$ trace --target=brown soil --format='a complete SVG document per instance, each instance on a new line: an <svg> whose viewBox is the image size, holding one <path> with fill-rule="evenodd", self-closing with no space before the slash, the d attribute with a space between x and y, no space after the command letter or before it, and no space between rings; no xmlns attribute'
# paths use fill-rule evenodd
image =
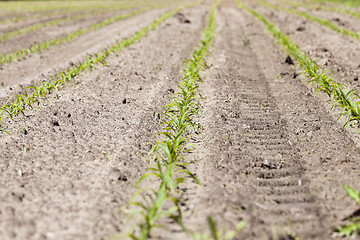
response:
<svg viewBox="0 0 360 240"><path fill-rule="evenodd" d="M78 79L75 85L61 91L62 97L58 100L53 99L46 109L36 113L20 126L20 132L15 132L10 136L2 136L1 142L2 154L1 168L3 173L0 182L1 187L0 232L1 238L20 239L105 239L120 231L125 219L115 213L119 205L127 203L134 189L133 185L145 168L142 160L149 150L148 144L156 133L158 121L154 114L160 111L176 86L182 62L188 58L199 39L201 31L204 27L206 7L193 8L182 12L192 24L181 23L175 16L162 24L159 30L150 34L146 39L111 59L108 67L99 69ZM142 20L147 23L143 15Z"/></svg>
<svg viewBox="0 0 360 240"><path fill-rule="evenodd" d="M207 61L209 67L201 87L204 98L202 113L197 119L203 126L203 132L193 137L195 151L187 156L192 170L205 186L199 186L189 180L179 189L186 227L199 232L207 232L206 216L213 216L219 224L219 229L231 229L243 219L247 225L235 239L331 239L332 229L358 209L355 204L345 193L341 185L348 184L360 190L359 141L337 121L321 95L315 95L298 75L299 71L290 62L261 23L246 11L238 9L233 0L224 0L217 12L217 34ZM109 59L109 64L77 78L74 83L51 95L45 107L6 123L5 127L12 131L12 135L1 134L0 189L0 239L106 239L127 228L127 220L123 214L116 211L122 204L126 204L135 190L134 184L147 167L143 160L154 141L154 136L160 129L158 115L177 86L183 61L191 56L194 47L199 41L207 19L211 0L201 5L185 10L164 22L159 28L134 45ZM19 62L3 66L2 100L19 89L14 86L20 83L40 82L46 74L65 68L68 64L99 50L149 24L165 10L156 10L142 14L81 37L70 44L55 47ZM346 65L345 56L356 62L357 56L350 53L356 49L356 43L304 19L258 6L256 9L270 17L303 48L310 45L313 49L325 47L332 53L331 60L355 73L353 62ZM151 239L192 239L179 231L179 227L170 223L167 230L156 231ZM295 30L302 24L307 30L300 32ZM343 76L345 70L341 69L334 77Z"/></svg>

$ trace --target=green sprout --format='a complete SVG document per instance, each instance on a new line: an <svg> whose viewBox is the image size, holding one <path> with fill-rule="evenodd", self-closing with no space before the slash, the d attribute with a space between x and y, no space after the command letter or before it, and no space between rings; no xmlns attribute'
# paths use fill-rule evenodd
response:
<svg viewBox="0 0 360 240"><path fill-rule="evenodd" d="M357 216L352 216L346 219L350 222L349 224L345 224L340 226L340 227L335 229L335 233L336 231L340 236L344 237L348 237L352 236L355 237L359 235L360 235L360 215L355 215ZM349 197L350 197L354 200L359 207L360 205L360 192L358 192L351 187L346 185L342 185Z"/></svg>

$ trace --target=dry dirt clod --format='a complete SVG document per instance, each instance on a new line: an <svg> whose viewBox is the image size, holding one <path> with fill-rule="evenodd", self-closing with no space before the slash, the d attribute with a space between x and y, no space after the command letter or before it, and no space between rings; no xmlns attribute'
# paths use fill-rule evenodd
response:
<svg viewBox="0 0 360 240"><path fill-rule="evenodd" d="M286 63L290 65L294 65L294 63L291 57L288 55L285 60L285 64Z"/></svg>

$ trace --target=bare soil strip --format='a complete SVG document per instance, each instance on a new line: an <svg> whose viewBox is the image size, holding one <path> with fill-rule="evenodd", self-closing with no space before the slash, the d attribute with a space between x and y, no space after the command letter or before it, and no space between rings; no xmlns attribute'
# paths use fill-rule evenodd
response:
<svg viewBox="0 0 360 240"><path fill-rule="evenodd" d="M191 184L184 188L185 218L184 222L198 230L206 229L205 220L207 215L215 216L220 224L220 229L233 228L242 218L248 222L238 239L293 239L298 236L302 239L329 239L333 227L338 225L341 220L355 211L356 207L346 196L341 184L359 185L359 167L356 163L360 156L354 143L340 125L328 115L321 102L314 97L299 79L293 77L294 69L283 62L285 58L268 34L263 32L264 28L247 13L239 10L235 10L232 2L226 0L218 15L219 31L213 54L209 62L212 67L202 87L207 98L203 116L200 121L204 124L203 138L199 137L196 144L201 145L194 154L194 160L197 164L194 170L205 186L201 187ZM185 239L179 233L176 239ZM281 78L274 77L282 74Z"/></svg>
<svg viewBox="0 0 360 240"><path fill-rule="evenodd" d="M147 144L155 132L158 122L154 115L173 92L179 76L178 72L199 39L199 34L204 27L205 13L202 5L193 9L183 10L181 15L177 15L163 23L158 31L152 33L140 43L136 44L128 50L112 58L109 65L79 79L74 87L63 91L60 100L54 100L50 107L30 118L22 125L22 132L1 138L1 148L5 149L0 166L3 173L0 179L2 203L0 213L0 238L21 239L105 239L122 230L122 226L126 220L114 212L122 204L127 203L134 189L133 185L144 169L143 156L150 150ZM190 23L184 23L183 18L189 19Z"/></svg>

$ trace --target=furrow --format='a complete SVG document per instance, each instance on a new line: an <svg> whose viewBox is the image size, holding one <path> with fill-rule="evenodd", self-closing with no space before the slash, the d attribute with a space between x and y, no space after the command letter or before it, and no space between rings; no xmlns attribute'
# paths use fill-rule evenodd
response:
<svg viewBox="0 0 360 240"><path fill-rule="evenodd" d="M250 46L245 45L241 40L244 34L242 21L238 17L239 12L223 6L219 11L219 23L220 33L210 63L214 66L209 73L209 79L215 79L204 86L205 95L208 99L204 111L206 133L211 139L204 138L203 150L195 153L203 162L202 168L197 170L200 179L205 179L206 186L195 194L183 193L189 201L189 218L196 218L197 214L201 215L208 214L214 215L221 219L223 225L234 225L240 219L245 219L248 223L240 235L241 239L272 239L275 227L280 237L286 239L289 231L305 238L310 235L300 230L311 225L315 228L321 228L321 207L317 198L311 192L309 188L309 180L304 176L305 168L296 148L289 140L287 130L287 123L282 118L270 89L268 80L257 64L257 57ZM205 209L210 205L217 205L216 209ZM323 236L323 229L314 236ZM294 222L296 227L288 226L290 222ZM235 211L240 208L240 212Z"/></svg>

